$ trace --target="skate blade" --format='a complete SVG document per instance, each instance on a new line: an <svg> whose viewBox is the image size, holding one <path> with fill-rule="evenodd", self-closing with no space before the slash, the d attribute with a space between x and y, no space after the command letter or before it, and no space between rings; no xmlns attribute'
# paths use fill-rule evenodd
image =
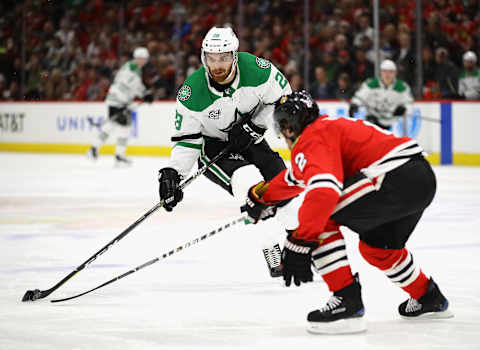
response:
<svg viewBox="0 0 480 350"><path fill-rule="evenodd" d="M411 321L414 320L429 320L442 319L446 319L453 318L454 316L453 312L451 312L448 308L447 310L436 312L430 312L422 314L418 316L409 316L411 317L401 315L401 318L407 320Z"/></svg>
<svg viewBox="0 0 480 350"><path fill-rule="evenodd" d="M351 334L364 332L367 330L366 325L366 320L362 317L353 318L343 319L331 322L308 322L307 329L308 332L314 334Z"/></svg>

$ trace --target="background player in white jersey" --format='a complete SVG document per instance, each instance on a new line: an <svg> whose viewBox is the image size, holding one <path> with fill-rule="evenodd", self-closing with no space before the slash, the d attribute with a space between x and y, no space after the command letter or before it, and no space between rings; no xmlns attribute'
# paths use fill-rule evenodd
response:
<svg viewBox="0 0 480 350"><path fill-rule="evenodd" d="M399 118L410 114L413 104L413 99L410 88L406 82L396 78L396 73L397 69L395 63L390 60L384 60L380 67L381 75L380 79L376 77L371 78L365 81L353 96L349 110L349 116L354 117L360 107L365 108L367 112L366 119L367 120L385 129L390 129L391 125Z"/></svg>
<svg viewBox="0 0 480 350"><path fill-rule="evenodd" d="M292 92L289 83L282 73L268 61L245 52L238 52L239 42L232 29L212 27L207 33L202 43L201 58L203 66L189 76L177 94L174 134L171 140L175 143L168 166L159 171L159 191L161 199L168 199L174 195L174 200L163 207L169 212L184 197L178 186L182 178L186 177L196 162L201 167L226 147L230 146L230 153L208 169L205 176L242 202L247 189L254 183L262 179L269 180L284 169L285 165L280 156L269 147L263 136L271 121L271 117L275 103L282 95ZM273 241L263 250L272 276L279 276L281 247ZM281 209L286 211L290 204Z"/></svg>
<svg viewBox="0 0 480 350"><path fill-rule="evenodd" d="M112 84L109 89L106 99L106 103L108 110L108 119L102 126L102 130L88 152L88 156L93 159L97 159L99 148L109 137L113 133L117 133L117 139L115 153L115 159L117 164L129 164L132 162L125 157L125 153L128 141L132 121L131 116L132 112L131 108L134 98L143 98L145 102L151 103L153 100L153 96L146 88L142 80L142 68L147 62L149 57L149 53L147 49L143 47L137 47L133 53L133 59L125 63L117 73Z"/></svg>
<svg viewBox="0 0 480 350"><path fill-rule="evenodd" d="M304 192L305 197L299 212L299 226L287 236L282 256L283 274L287 287L293 281L298 286L313 279L311 265L321 274L333 295L325 306L308 314L309 330L316 333L344 333L365 331L364 311L358 274L353 275L348 261L345 241L338 226L345 225L359 235L359 250L365 260L382 271L393 283L409 294L410 298L398 307L399 314L407 319L430 318L448 318L453 315L448 309L449 304L436 283L424 274L405 245L425 210L433 200L436 189L436 179L430 164L422 155L423 151L416 141L408 137L399 137L368 122L350 118L340 118L318 115L318 106L308 93L301 91L282 97L274 113L276 129L284 136L291 151L292 167L278 175L268 183L261 182L250 189L245 207L253 223L258 221L263 209L277 202Z"/></svg>
<svg viewBox="0 0 480 350"><path fill-rule="evenodd" d="M461 74L459 78L459 83L458 94L462 97L466 99L471 100L480 99L480 69L476 66L477 58L476 54L472 51L467 51L463 56L464 71Z"/></svg>

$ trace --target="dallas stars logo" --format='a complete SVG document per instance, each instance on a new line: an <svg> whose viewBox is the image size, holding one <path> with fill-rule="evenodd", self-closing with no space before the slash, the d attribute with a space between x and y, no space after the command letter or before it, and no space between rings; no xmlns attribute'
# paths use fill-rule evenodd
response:
<svg viewBox="0 0 480 350"><path fill-rule="evenodd" d="M189 99L191 95L191 88L187 85L183 85L181 89L179 91L177 95L177 98L181 101L185 101Z"/></svg>
<svg viewBox="0 0 480 350"><path fill-rule="evenodd" d="M256 60L257 65L261 68L264 69L265 69L269 68L271 63L267 60L262 58L257 57Z"/></svg>

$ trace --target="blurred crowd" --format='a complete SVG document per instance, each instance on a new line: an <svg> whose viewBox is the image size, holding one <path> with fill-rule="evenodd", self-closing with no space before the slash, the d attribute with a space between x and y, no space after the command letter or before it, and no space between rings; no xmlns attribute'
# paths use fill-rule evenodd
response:
<svg viewBox="0 0 480 350"><path fill-rule="evenodd" d="M0 7L0 100L103 100L117 69L129 59L134 48L138 46L147 46L151 56L143 74L145 83L153 89L155 99L174 99L177 91L186 77L201 66L200 51L202 38L211 26L232 26L240 39L240 49L268 59L287 75L294 91L306 86L304 79L304 45L303 0L212 0L208 1L98 0L28 0L22 1L2 0ZM308 85L313 97L323 99L348 99L364 80L374 75L373 26L371 0L311 0L308 68L310 80ZM479 58L480 48L480 0L423 0L423 89L417 98L458 98L458 80L464 68L462 58L465 51L474 51ZM399 77L409 83L412 88L416 85L416 71L415 0L380 0L380 59L390 58L397 63ZM244 15L238 16L239 1Z"/></svg>

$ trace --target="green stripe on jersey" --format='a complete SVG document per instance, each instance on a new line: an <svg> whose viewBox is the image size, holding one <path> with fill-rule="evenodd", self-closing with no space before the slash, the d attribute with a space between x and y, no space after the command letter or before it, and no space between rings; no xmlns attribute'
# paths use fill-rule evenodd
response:
<svg viewBox="0 0 480 350"><path fill-rule="evenodd" d="M185 142L178 142L174 145L176 146L180 146L190 148L197 149L201 150L202 146L203 145L197 144L196 144Z"/></svg>

